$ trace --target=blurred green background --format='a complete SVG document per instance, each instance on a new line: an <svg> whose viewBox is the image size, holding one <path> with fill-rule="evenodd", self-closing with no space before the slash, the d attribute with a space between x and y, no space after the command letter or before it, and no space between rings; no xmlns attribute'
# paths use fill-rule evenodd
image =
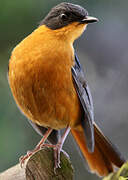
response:
<svg viewBox="0 0 128 180"><path fill-rule="evenodd" d="M67 1L73 3L80 4L88 10L90 15L99 18L100 22L89 26L86 31L82 36L82 37L75 42L75 48L80 60L84 67L89 84L90 85L94 102L95 114L95 120L103 131L119 148L122 153L127 159L128 140L127 142L128 122L128 0L113 0L109 1L103 0L81 0L75 1ZM7 79L7 73L8 61L12 50L18 42L19 42L36 28L41 19L47 14L51 7L63 1L60 0L15 0L11 1L7 0L0 0L0 172L12 166L17 163L20 156L26 153L27 150L32 150L40 139L40 136L36 133L23 115L21 114L16 105L11 94ZM84 165L84 162L79 154L75 145L70 136L69 136L66 141L64 148L69 154L75 169L75 180L85 180L83 179L95 180L100 179L96 176L88 173Z"/></svg>

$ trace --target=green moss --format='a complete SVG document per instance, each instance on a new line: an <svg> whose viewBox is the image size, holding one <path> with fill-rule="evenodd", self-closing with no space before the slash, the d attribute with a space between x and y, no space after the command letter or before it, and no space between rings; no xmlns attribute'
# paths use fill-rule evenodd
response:
<svg viewBox="0 0 128 180"><path fill-rule="evenodd" d="M128 178L128 162L127 162L124 164L123 165L117 172L113 173L112 173L108 176L103 179L104 180L127 180Z"/></svg>

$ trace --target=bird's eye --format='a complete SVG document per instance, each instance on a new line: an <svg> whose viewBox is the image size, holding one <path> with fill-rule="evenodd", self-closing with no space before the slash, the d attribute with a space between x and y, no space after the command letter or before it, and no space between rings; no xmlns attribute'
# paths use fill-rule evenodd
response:
<svg viewBox="0 0 128 180"><path fill-rule="evenodd" d="M63 13L63 14L60 15L61 19L63 20L67 20L68 16L67 15Z"/></svg>

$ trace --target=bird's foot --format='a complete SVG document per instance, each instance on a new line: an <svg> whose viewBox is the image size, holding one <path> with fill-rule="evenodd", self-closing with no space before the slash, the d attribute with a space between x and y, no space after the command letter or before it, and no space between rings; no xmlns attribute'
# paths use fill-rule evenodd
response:
<svg viewBox="0 0 128 180"><path fill-rule="evenodd" d="M49 147L53 148L54 152L54 171L56 174L56 169L59 168L61 168L60 163L60 152L63 151L64 153L65 154L66 154L66 156L70 157L61 149L61 144L59 143L55 145L51 144L43 144L42 143L41 148L45 147Z"/></svg>
<svg viewBox="0 0 128 180"><path fill-rule="evenodd" d="M27 151L27 154L25 155L20 157L19 160L21 168L22 168L25 162L25 160L29 158L30 157L39 150L40 150L40 147L36 147L35 149L31 151Z"/></svg>
<svg viewBox="0 0 128 180"><path fill-rule="evenodd" d="M61 168L60 161L60 155L61 149L59 145L58 144L53 148L54 150L54 171L56 174L56 169L59 168Z"/></svg>

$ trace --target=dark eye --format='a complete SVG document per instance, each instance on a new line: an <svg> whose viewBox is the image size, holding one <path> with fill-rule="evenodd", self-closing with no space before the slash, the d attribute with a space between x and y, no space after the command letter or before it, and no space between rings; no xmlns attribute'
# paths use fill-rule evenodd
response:
<svg viewBox="0 0 128 180"><path fill-rule="evenodd" d="M67 20L68 19L68 15L67 15L63 13L63 14L60 15L61 19L63 20Z"/></svg>

